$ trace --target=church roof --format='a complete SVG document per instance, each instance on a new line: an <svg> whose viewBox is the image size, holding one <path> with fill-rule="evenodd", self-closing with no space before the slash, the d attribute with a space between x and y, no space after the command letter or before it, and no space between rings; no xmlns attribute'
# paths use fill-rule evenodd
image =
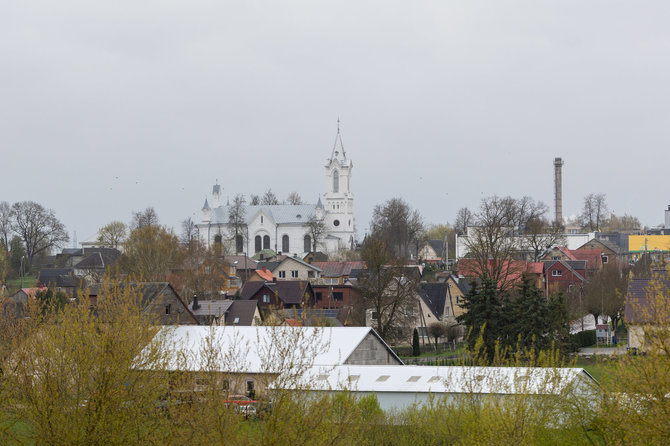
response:
<svg viewBox="0 0 670 446"><path fill-rule="evenodd" d="M306 223L311 216L315 214L316 205L312 204L294 205L250 205L246 206L246 213L247 223L251 223L251 220L261 211L268 215L276 224L284 224L295 223L302 224ZM229 210L230 206L223 205L214 209L212 220L212 224L220 223L224 224L229 222Z"/></svg>

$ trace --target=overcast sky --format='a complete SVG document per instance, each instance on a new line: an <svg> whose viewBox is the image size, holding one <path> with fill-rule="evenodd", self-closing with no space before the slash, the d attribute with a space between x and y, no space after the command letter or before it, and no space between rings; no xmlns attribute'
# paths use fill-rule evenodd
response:
<svg viewBox="0 0 670 446"><path fill-rule="evenodd" d="M95 235L97 229L112 220L130 221L132 211L154 206L162 222L177 229L184 218L200 219L200 209L216 178L228 196L273 190L281 199L295 190L311 203L325 190L324 164L332 149L339 116L346 153L354 161L353 182L358 233L366 232L374 205L400 196L421 212L427 223L452 222L459 207L476 208L482 197L493 195L531 196L553 207L553 157L564 157L564 215L577 214L587 193L606 193L611 211L638 216L644 225L659 225L670 199L667 174L670 167L670 2L568 1L307 1L158 1L25 0L0 2L0 201L34 200L53 210L80 242Z"/></svg>

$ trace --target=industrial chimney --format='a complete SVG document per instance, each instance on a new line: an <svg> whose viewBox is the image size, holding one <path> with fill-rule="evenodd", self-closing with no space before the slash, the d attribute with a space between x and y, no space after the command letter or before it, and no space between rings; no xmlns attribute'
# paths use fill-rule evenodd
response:
<svg viewBox="0 0 670 446"><path fill-rule="evenodd" d="M562 207L562 168L563 162L561 157L557 157L554 159L555 175L555 222L559 225L563 226Z"/></svg>

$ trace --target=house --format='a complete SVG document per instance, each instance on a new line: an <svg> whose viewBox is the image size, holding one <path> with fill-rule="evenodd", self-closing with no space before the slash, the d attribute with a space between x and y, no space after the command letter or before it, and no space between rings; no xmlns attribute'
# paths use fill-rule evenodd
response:
<svg viewBox="0 0 670 446"><path fill-rule="evenodd" d="M223 259L225 263L235 266L235 271L236 275L240 278L242 282L245 282L249 277L257 268L257 261L245 255L226 255Z"/></svg>
<svg viewBox="0 0 670 446"><path fill-rule="evenodd" d="M327 261L325 262L313 262L312 265L321 270L320 276L321 280L312 280L312 284L337 285L341 285L348 281L351 275L352 270L359 270L367 268L364 261L345 261L341 262L333 261Z"/></svg>
<svg viewBox="0 0 670 446"><path fill-rule="evenodd" d="M445 254L444 250L445 246L444 240L435 239L431 239L426 241L425 245L419 250L418 256L422 262L438 264L444 261Z"/></svg>
<svg viewBox="0 0 670 446"><path fill-rule="evenodd" d="M279 280L306 280L317 279L320 277L322 270L314 265L308 263L297 257L279 256L275 262L266 262L268 263L259 262L259 267L265 267L270 270L275 277Z"/></svg>
<svg viewBox="0 0 670 446"><path fill-rule="evenodd" d="M602 265L617 261L621 264L624 264L625 257L619 247L605 239L593 239L581 246L575 251L588 250L595 250L600 251L601 261L600 261Z"/></svg>
<svg viewBox="0 0 670 446"><path fill-rule="evenodd" d="M244 300L256 300L263 317L265 317L272 309L300 307L304 305L314 305L315 301L314 291L308 281L293 280L277 281L271 282L249 281L244 284L240 291L240 298Z"/></svg>
<svg viewBox="0 0 670 446"><path fill-rule="evenodd" d="M73 268L44 268L39 271L37 282L37 287L47 287L56 290L62 291L71 297L75 296L78 290L85 288L86 284L84 279L75 275Z"/></svg>
<svg viewBox="0 0 670 446"><path fill-rule="evenodd" d="M234 325L249 326L258 325L261 321L261 316L258 307L258 302L254 300L232 300L228 299L210 300L201 300L196 295L188 306L189 310L195 315L198 320L200 325Z"/></svg>
<svg viewBox="0 0 670 446"><path fill-rule="evenodd" d="M453 274L450 273L444 280L447 285L447 298L445 305L444 318L448 321L456 318L465 313L465 311L462 306L463 299L470 291L470 281L465 276Z"/></svg>
<svg viewBox="0 0 670 446"><path fill-rule="evenodd" d="M559 291L568 292L581 287L585 281L586 269L586 261L582 260L550 260L544 262L544 269L543 269L545 288L545 296L548 297L553 293Z"/></svg>
<svg viewBox="0 0 670 446"><path fill-rule="evenodd" d="M351 365L345 364L328 367L313 366L299 379L288 383L288 389L311 393L316 396L346 391L357 398L375 394L380 407L385 411L396 411L410 408L414 405L428 404L436 399L446 399L447 403L454 402L459 398L471 398L476 402L488 397L500 400L512 396L518 397L527 396L529 405L542 402L549 396L566 398L577 401L594 401L600 393L596 382L588 372L581 368L482 367L452 366L424 366L402 365L393 366L375 365Z"/></svg>
<svg viewBox="0 0 670 446"><path fill-rule="evenodd" d="M541 260L546 261L552 260L571 261L585 261L584 278L591 278L595 272L601 269L603 264L603 251L598 248L590 248L584 247L590 244L594 246L601 243L594 239L574 251L565 247L554 247L549 249L541 256Z"/></svg>
<svg viewBox="0 0 670 446"><path fill-rule="evenodd" d="M244 219L237 225L245 234L237 234L230 243L229 252L255 254L270 248L276 252L297 254L301 259L309 252L320 249L327 253L332 253L347 249L352 249L355 245L354 196L351 183L353 164L346 154L338 131L336 138L336 143L325 166L326 191L315 204L244 205ZM223 204L221 198L222 187L216 183L212 188L211 207L207 198L202 208L202 221L196 225L199 236L204 244L208 247L215 243L224 243L225 234L233 234L233 228L229 217L234 207L229 204ZM322 222L325 227L325 232L321 240L314 241L310 225L312 221Z"/></svg>
<svg viewBox="0 0 670 446"><path fill-rule="evenodd" d="M165 345L167 355L171 358L167 366L168 370L193 373L192 385L195 389L199 374L219 373L220 387L233 393L252 392L262 394L272 382L281 375L297 375L314 366L329 368L339 365L402 365L403 363L374 330L364 327L322 327L260 326L253 327L237 326L182 326L156 334L158 340L167 337ZM215 346L216 352L207 352L208 346ZM217 359L212 362L212 355Z"/></svg>
<svg viewBox="0 0 670 446"><path fill-rule="evenodd" d="M314 252L310 252L306 254L303 258L303 261L308 262L306 263L312 264L315 262L327 262L328 260L328 255L322 252L318 251Z"/></svg>
<svg viewBox="0 0 670 446"><path fill-rule="evenodd" d="M665 271L656 271L653 279L645 278L629 280L624 313L624 318L628 331L628 347L645 350L652 347L656 337L661 336L666 338L665 343L670 336L670 278Z"/></svg>
<svg viewBox="0 0 670 446"><path fill-rule="evenodd" d="M71 267L75 276L81 277L91 282L96 282L102 279L108 268L115 264L121 255L119 250L112 248L85 248L81 250L83 254L83 258Z"/></svg>
<svg viewBox="0 0 670 446"><path fill-rule="evenodd" d="M339 327L344 326L344 321L339 319L344 313L338 309L301 308L293 308L291 309L279 309L273 312L273 316L279 321L285 321L290 323L296 323L288 321L298 321L300 326L331 327Z"/></svg>
<svg viewBox="0 0 670 446"><path fill-rule="evenodd" d="M355 303L360 294L350 280L340 285L326 285L317 281L317 284L311 284L315 294L315 307L319 309L328 309L351 308Z"/></svg>
<svg viewBox="0 0 670 446"><path fill-rule="evenodd" d="M542 288L542 275L543 267L541 262L531 262L519 260L504 260L496 261L489 259L487 263L488 273L493 277L500 277L498 283L499 289L509 290L521 283L524 276L528 276L532 278L534 283L538 288ZM459 276L462 276L470 280L475 279L481 276L483 266L475 259L467 258L459 260L457 267Z"/></svg>
<svg viewBox="0 0 670 446"><path fill-rule="evenodd" d="M128 283L120 286L118 291L123 292L127 291L139 294L140 305L144 308L144 312L151 314L156 318L156 323L160 325L198 325L198 320L175 290L169 282L143 282L139 283ZM104 298L106 294L112 292L105 286L99 284L90 287L88 293L91 307L95 308L100 300Z"/></svg>
<svg viewBox="0 0 670 446"><path fill-rule="evenodd" d="M30 288L22 288L12 296L8 296L0 301L0 305L2 305L2 314L11 318L21 318L26 316L25 311L29 300L34 300L37 293L49 289L45 287L32 287Z"/></svg>
<svg viewBox="0 0 670 446"><path fill-rule="evenodd" d="M273 282L275 278L271 271L264 265L250 274L247 280L248 281Z"/></svg>

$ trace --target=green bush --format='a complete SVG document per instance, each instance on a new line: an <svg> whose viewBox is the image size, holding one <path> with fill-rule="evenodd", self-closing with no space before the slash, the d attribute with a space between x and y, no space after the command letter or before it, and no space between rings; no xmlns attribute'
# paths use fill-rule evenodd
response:
<svg viewBox="0 0 670 446"><path fill-rule="evenodd" d="M586 330L573 334L570 336L572 343L576 349L584 347L592 346L592 345L596 344L596 330Z"/></svg>

